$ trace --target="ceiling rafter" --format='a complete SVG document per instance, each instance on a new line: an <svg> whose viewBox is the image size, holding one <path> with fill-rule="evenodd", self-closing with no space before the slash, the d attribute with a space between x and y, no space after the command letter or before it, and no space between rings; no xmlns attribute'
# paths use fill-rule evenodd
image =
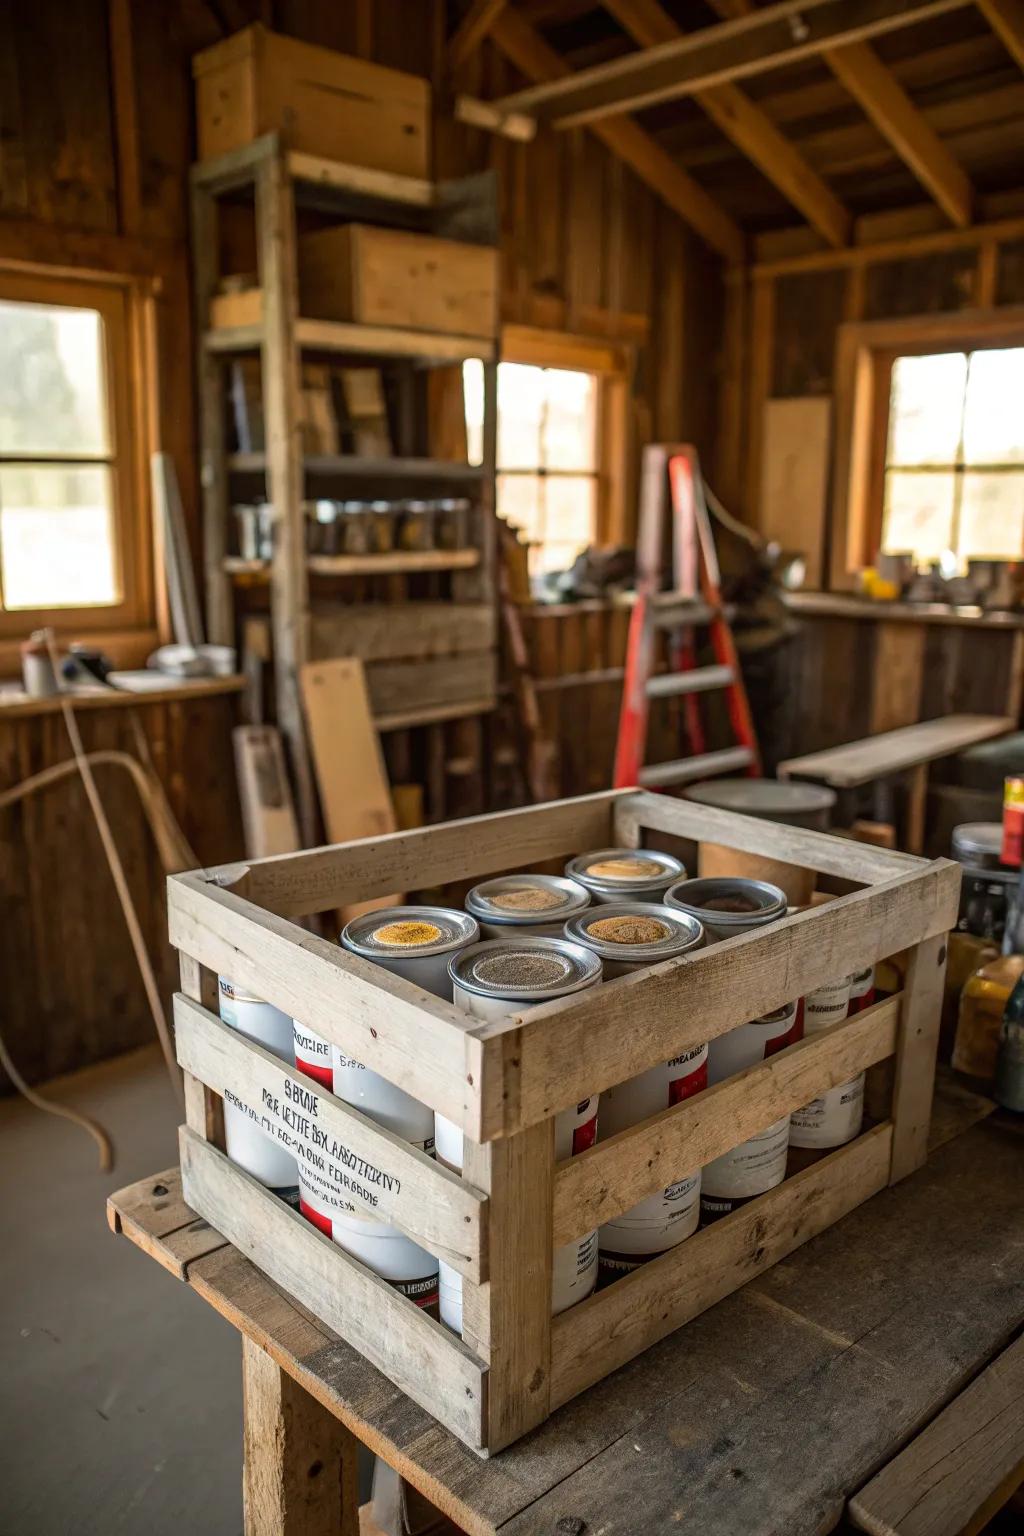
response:
<svg viewBox="0 0 1024 1536"><path fill-rule="evenodd" d="M831 245L841 247L849 241L852 225L851 215L821 177L761 109L737 86L727 83L697 93L695 99L726 136L807 219L814 229ZM601 0L605 8L641 47L647 48L674 41L685 34L658 0Z"/></svg>
<svg viewBox="0 0 1024 1536"><path fill-rule="evenodd" d="M562 129L584 126L661 102L690 97L712 85L741 79L822 54L828 49L889 32L966 7L971 0L783 0L779 3L664 44L577 72L572 78L537 84L492 103L498 117L522 113Z"/></svg>
<svg viewBox="0 0 1024 1536"><path fill-rule="evenodd" d="M741 228L694 178L678 166L647 132L628 117L620 116L595 124L592 130L598 138L701 237L731 263L742 263L746 254L746 239ZM532 82L549 82L572 76L573 70L520 13L507 5L492 20L489 34L495 45Z"/></svg>
<svg viewBox="0 0 1024 1536"><path fill-rule="evenodd" d="M967 174L915 104L899 81L867 42L857 41L822 50L822 59L952 223L958 227L967 227L973 219L974 192ZM728 19L752 16L758 9L753 0L710 0L717 13ZM1005 4L1009 0L991 0L994 5Z"/></svg>
<svg viewBox="0 0 1024 1536"><path fill-rule="evenodd" d="M1019 66L1024 70L1024 0L977 0L978 7L996 34Z"/></svg>
<svg viewBox="0 0 1024 1536"><path fill-rule="evenodd" d="M507 5L508 0L472 0L472 3L455 30L448 45L448 67L453 70L465 61L484 40Z"/></svg>

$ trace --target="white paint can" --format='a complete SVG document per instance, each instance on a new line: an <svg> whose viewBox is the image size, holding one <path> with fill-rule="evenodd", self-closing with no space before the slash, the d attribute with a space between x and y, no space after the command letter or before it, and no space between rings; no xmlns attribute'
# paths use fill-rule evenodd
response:
<svg viewBox="0 0 1024 1536"><path fill-rule="evenodd" d="M257 1107L249 1106L227 1088L224 1094L225 1147L228 1157L292 1206L298 1204L298 1170L295 1157L278 1140L271 1123ZM257 1042L289 1064L294 1061L291 1020L283 1011L241 989L222 975L218 980L218 1004L221 1020L247 1038Z"/></svg>
<svg viewBox="0 0 1024 1536"><path fill-rule="evenodd" d="M559 876L528 873L498 877L477 885L468 892L465 903L467 912L477 919L482 937L492 939L532 936L561 937L565 923L590 906L590 893L576 881Z"/></svg>
<svg viewBox="0 0 1024 1536"><path fill-rule="evenodd" d="M862 1126L865 1076L863 1072L849 1082L832 1089L794 1112L791 1127L791 1146L800 1148L825 1149L841 1146L859 1134ZM852 984L855 977L848 976L806 995L804 1002L804 1032L809 1036L846 1018L852 1009Z"/></svg>
<svg viewBox="0 0 1024 1536"><path fill-rule="evenodd" d="M373 1071L296 1019L293 1023L296 1067L344 1102L359 1110L384 1128L429 1151L433 1149L434 1127L434 1111Z"/></svg>
<svg viewBox="0 0 1024 1536"><path fill-rule="evenodd" d="M681 862L670 854L658 850L644 849L612 848L582 853L566 864L565 876L579 883L589 891L593 901L599 903L645 902L660 903L671 884L685 878L686 872Z"/></svg>
<svg viewBox="0 0 1024 1536"><path fill-rule="evenodd" d="M573 918L565 924L565 939L591 949L601 959L604 979L609 980L684 954L704 946L704 930L699 921L688 914L657 903L621 902L602 904Z"/></svg>
<svg viewBox="0 0 1024 1536"><path fill-rule="evenodd" d="M474 945L450 961L455 1004L480 1019L499 1019L515 1009L538 1004L588 988L601 980L601 962L590 950L563 940L534 937L485 941ZM552 1314L560 1313L592 1293L597 1278L597 1233L592 1232L554 1251L552 1266ZM561 1160L585 1151L596 1142L598 1095L592 1095L555 1116L555 1157ZM441 1320L459 1334L462 1327L462 1277L442 1262L441 1267ZM462 1172L463 1140L462 1130L439 1113L436 1117L436 1152L439 1160L456 1171Z"/></svg>
<svg viewBox="0 0 1024 1536"><path fill-rule="evenodd" d="M779 887L768 882L740 877L704 877L674 883L664 896L666 905L689 913L702 923L709 943L735 936L778 920L786 915L787 905L785 894Z"/></svg>
<svg viewBox="0 0 1024 1536"><path fill-rule="evenodd" d="M480 930L474 916L453 909L423 906L397 906L363 913L347 924L341 935L342 946L350 952L414 983L433 995L450 1001L453 993L447 965L453 955L478 939Z"/></svg>
<svg viewBox="0 0 1024 1536"><path fill-rule="evenodd" d="M351 1256L358 1260L423 1309L434 1309L438 1298L438 1260L394 1227L359 1214L337 1185L318 1171L303 1166L300 1171L300 1207L302 1214Z"/></svg>
<svg viewBox="0 0 1024 1536"><path fill-rule="evenodd" d="M702 1172L701 1203L702 1224L709 1224L781 1183L786 1173L790 1118L788 1114L705 1166ZM708 1083L718 1083L780 1051L799 1038L798 1008L794 1002L714 1039L709 1043Z"/></svg>

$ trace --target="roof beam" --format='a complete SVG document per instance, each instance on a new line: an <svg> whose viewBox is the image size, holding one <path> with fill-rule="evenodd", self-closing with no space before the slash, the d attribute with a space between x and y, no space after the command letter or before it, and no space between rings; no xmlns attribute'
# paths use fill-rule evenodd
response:
<svg viewBox="0 0 1024 1536"><path fill-rule="evenodd" d="M739 263L744 259L747 244L742 230L720 205L632 120L618 117L594 125L594 134L700 236L730 262ZM493 41L521 72L533 81L552 82L573 78L573 71L520 14L508 7L497 18L490 33Z"/></svg>
<svg viewBox="0 0 1024 1536"><path fill-rule="evenodd" d="M858 41L966 6L970 0L784 0L779 4L638 53L515 93L493 104L499 113L527 113L562 128L581 126L664 101L692 95L707 88L818 55L831 47Z"/></svg>
<svg viewBox="0 0 1024 1536"><path fill-rule="evenodd" d="M697 93L695 98L719 128L804 216L830 246L841 247L849 241L852 219L838 198L764 112L737 86L727 83ZM647 48L678 40L685 34L658 0L602 0L605 7L641 47Z"/></svg>
<svg viewBox="0 0 1024 1536"><path fill-rule="evenodd" d="M1024 0L977 0L978 7L1015 61L1024 69Z"/></svg>
<svg viewBox="0 0 1024 1536"><path fill-rule="evenodd" d="M448 45L448 67L454 69L464 62L483 41L492 29L500 14L507 4L507 0L472 0L472 3L455 30Z"/></svg>
<svg viewBox="0 0 1024 1536"><path fill-rule="evenodd" d="M891 71L866 42L855 42L823 50L822 59L955 226L966 227L971 223L974 195L968 176ZM757 8L753 0L710 0L719 15L730 18L753 15Z"/></svg>

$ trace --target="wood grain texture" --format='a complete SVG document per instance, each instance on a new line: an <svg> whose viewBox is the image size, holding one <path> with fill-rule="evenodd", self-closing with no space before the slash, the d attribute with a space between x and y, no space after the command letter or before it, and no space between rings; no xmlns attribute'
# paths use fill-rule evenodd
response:
<svg viewBox="0 0 1024 1536"><path fill-rule="evenodd" d="M922 1165L926 1157L946 961L946 937L940 934L930 938L911 951L906 973L902 1022L896 1057L892 1112L894 1127L891 1179L894 1183Z"/></svg>
<svg viewBox="0 0 1024 1536"><path fill-rule="evenodd" d="M789 760L779 765L779 777L813 777L837 787L853 787L941 757L951 755L979 742L1006 734L1016 724L1007 716L953 715L942 719L926 721L862 741Z"/></svg>
<svg viewBox="0 0 1024 1536"><path fill-rule="evenodd" d="M357 1441L349 1431L252 1340L243 1337L243 1499L245 1536L359 1536Z"/></svg>
<svg viewBox="0 0 1024 1536"><path fill-rule="evenodd" d="M776 1055L620 1133L558 1166L554 1189L553 1240L556 1247L612 1219L651 1193L676 1181L688 1170L702 1167L768 1125L891 1054L896 1046L899 999L894 997L799 1042Z"/></svg>
<svg viewBox="0 0 1024 1536"><path fill-rule="evenodd" d="M273 1279L379 1368L408 1395L425 1406L462 1440L474 1448L483 1444L484 1372L471 1350L384 1281L350 1257L302 1217L183 1126L180 1141L183 1192L188 1203Z"/></svg>
<svg viewBox="0 0 1024 1536"><path fill-rule="evenodd" d="M1019 1339L976 1378L943 1412L849 1502L851 1523L874 1536L975 1536L1019 1483L1024 1472L1024 1340Z"/></svg>

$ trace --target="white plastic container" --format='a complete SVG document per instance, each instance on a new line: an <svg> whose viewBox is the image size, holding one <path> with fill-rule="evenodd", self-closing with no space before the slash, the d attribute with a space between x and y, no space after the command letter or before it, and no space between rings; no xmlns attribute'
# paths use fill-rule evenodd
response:
<svg viewBox="0 0 1024 1536"><path fill-rule="evenodd" d="M224 1096L225 1147L229 1158L290 1204L298 1205L298 1169L295 1157L277 1138L257 1106L250 1106L226 1089ZM294 1060L292 1041L292 1022L288 1015L265 1001L246 993L225 977L218 977L218 1011L223 1022L246 1037L262 1045L290 1065Z"/></svg>
<svg viewBox="0 0 1024 1536"><path fill-rule="evenodd" d="M739 877L722 876L685 880L672 885L665 895L665 905L690 913L703 925L709 943L736 936L786 916L787 904L785 893L778 887L768 882Z"/></svg>
<svg viewBox="0 0 1024 1536"><path fill-rule="evenodd" d="M350 952L416 984L432 994L450 1001L453 994L447 965L453 954L479 939L479 927L474 917L454 909L422 906L398 906L363 913L347 924L341 935L342 946ZM434 934L418 943L392 942L390 932L422 926Z"/></svg>
<svg viewBox="0 0 1024 1536"><path fill-rule="evenodd" d="M854 1079L827 1092L792 1114L790 1144L797 1148L828 1149L843 1145L859 1134L863 1123L865 1073L860 1073ZM844 1019L853 1010L851 996L853 977L848 976L830 984L807 996L804 1001L804 1031L808 1036ZM874 977L861 994L866 995Z"/></svg>
<svg viewBox="0 0 1024 1536"><path fill-rule="evenodd" d="M604 980L610 980L665 960L672 959L704 945L704 932L701 924L689 915L657 903L622 902L601 904L565 923L565 939L591 949L602 961ZM608 924L614 925L620 919L627 923L648 919L662 930L661 936L647 941L623 941L610 938Z"/></svg>
<svg viewBox="0 0 1024 1536"><path fill-rule="evenodd" d="M784 1116L706 1166L702 1172L701 1201L701 1222L707 1225L782 1182L785 1176L789 1141L790 1116ZM798 1010L795 1002L733 1030L709 1043L708 1084L718 1083L780 1051L799 1038Z"/></svg>
<svg viewBox="0 0 1024 1536"><path fill-rule="evenodd" d="M531 937L525 939L486 941L473 945L450 961L454 1002L478 1019L497 1019L514 1010L580 991L601 981L601 962L590 950L563 940ZM592 1293L597 1279L597 1233L592 1232L554 1251L552 1271L552 1312L557 1315ZM594 1145L597 1133L598 1095L593 1095L555 1116L555 1156L561 1161ZM462 1328L462 1277L442 1261L440 1268L440 1304L442 1321L460 1335ZM440 1114L436 1116L436 1156L455 1171L462 1171L463 1135L460 1128ZM518 986L494 979L497 967L509 957L523 956L542 965L549 974Z"/></svg>
<svg viewBox="0 0 1024 1536"><path fill-rule="evenodd" d="M613 848L584 853L569 861L565 868L565 876L585 887L595 903L649 902L661 903L670 885L685 878L686 872L680 861L669 854L657 850Z"/></svg>
<svg viewBox="0 0 1024 1536"><path fill-rule="evenodd" d="M473 887L466 896L465 909L478 921L482 937L491 939L534 936L561 937L565 923L590 906L591 897L588 891L576 881L559 876L526 873L495 878Z"/></svg>

